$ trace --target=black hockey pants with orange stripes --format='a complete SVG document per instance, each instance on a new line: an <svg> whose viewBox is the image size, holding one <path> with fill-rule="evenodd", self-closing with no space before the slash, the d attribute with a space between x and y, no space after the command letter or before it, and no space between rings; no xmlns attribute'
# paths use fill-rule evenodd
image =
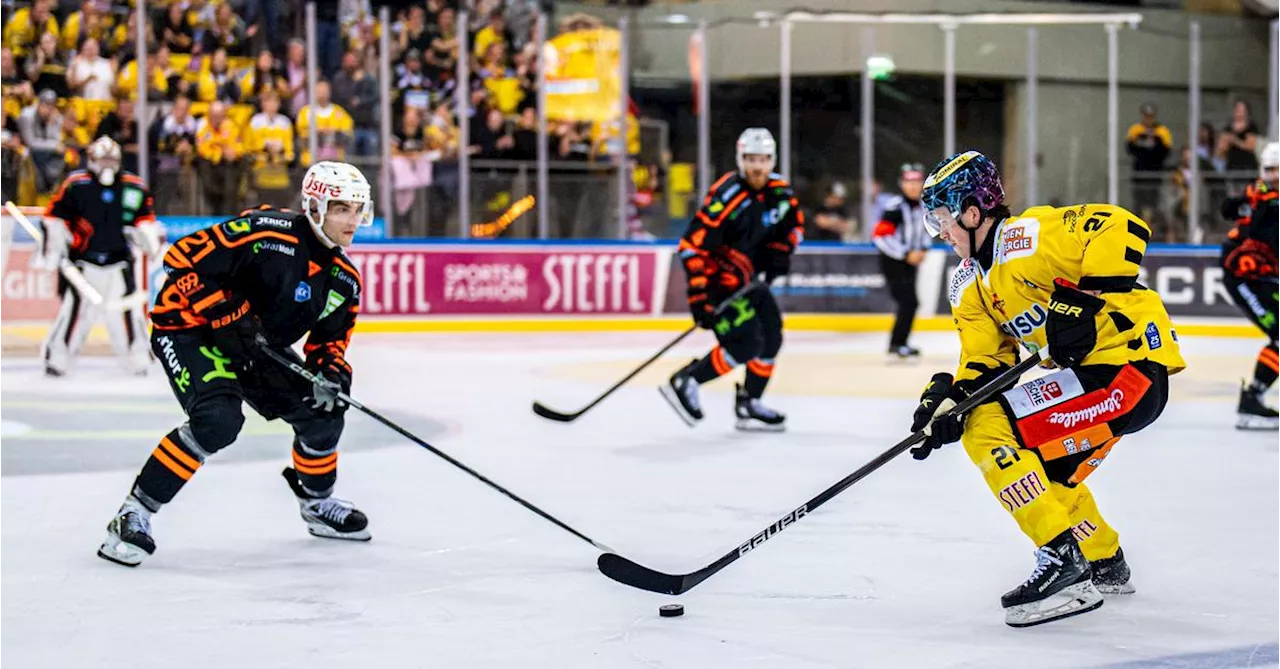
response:
<svg viewBox="0 0 1280 669"><path fill-rule="evenodd" d="M315 410L304 400L312 391L310 383L268 360L258 362L248 371L240 368L197 332L166 333L157 331L152 336L152 349L164 368L172 389L189 420L163 437L135 481L134 495L153 510L170 501L210 456L234 442L245 422L242 407L244 402L268 420L282 419L294 429L293 464L304 490L318 498L331 494L337 474L337 445L344 426L343 414Z"/></svg>

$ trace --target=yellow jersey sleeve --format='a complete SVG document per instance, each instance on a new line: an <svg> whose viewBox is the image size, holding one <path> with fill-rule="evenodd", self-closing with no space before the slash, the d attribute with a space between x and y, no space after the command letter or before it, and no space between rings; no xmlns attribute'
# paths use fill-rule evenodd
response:
<svg viewBox="0 0 1280 669"><path fill-rule="evenodd" d="M952 278L948 291L953 317L960 339L961 349L959 365L955 377L955 383L974 382L991 372L1017 364L1017 342L1004 332L990 313L984 308L979 285L980 279L974 260L964 260L957 268Z"/></svg>
<svg viewBox="0 0 1280 669"><path fill-rule="evenodd" d="M1083 250L1078 285L1081 290L1096 290L1104 292L1127 292L1134 289L1151 234L1150 227L1136 215L1121 207L1103 204L1093 204L1083 208L1073 221L1065 221L1068 233Z"/></svg>

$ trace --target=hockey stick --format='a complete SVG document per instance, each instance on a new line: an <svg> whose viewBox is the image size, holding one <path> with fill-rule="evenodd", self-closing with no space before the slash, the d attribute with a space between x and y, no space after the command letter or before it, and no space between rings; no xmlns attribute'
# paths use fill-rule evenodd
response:
<svg viewBox="0 0 1280 669"><path fill-rule="evenodd" d="M628 382L671 349L697 330L699 326L695 324L687 329L627 375L587 405L574 413L563 413L550 408L537 401L533 402L532 409L537 415L550 420L561 422L571 422L587 412ZM766 284L759 282L752 282L734 293L715 308L714 313L718 314L733 301L740 298L751 291Z"/></svg>
<svg viewBox="0 0 1280 669"><path fill-rule="evenodd" d="M271 349L265 337L258 335L258 343L261 352L274 361L290 370L312 384L329 387L341 401L346 403L470 475L476 479L562 529L590 544L597 549L609 553L613 551L609 547L592 539L546 512L445 453L344 393L331 381L318 377L293 360Z"/></svg>
<svg viewBox="0 0 1280 669"><path fill-rule="evenodd" d="M91 285L80 270L66 257L59 260L59 271L71 286L94 306L101 307L105 303L106 309L116 311L125 311L140 307L146 302L147 296L146 291L137 291L120 299L105 301L101 294ZM26 216L12 201L5 201L4 207L38 244L42 245L43 235Z"/></svg>
<svg viewBox="0 0 1280 669"><path fill-rule="evenodd" d="M636 588L661 594L678 595L688 591L759 546L885 464L925 439L923 430L914 433L851 474L784 516L711 564L697 571L681 575L668 574L645 567L614 553L605 553L598 558L598 568L606 576L620 583ZM1003 373L956 406L951 413L966 413L987 400L1005 386L1047 358L1048 348L1044 348Z"/></svg>

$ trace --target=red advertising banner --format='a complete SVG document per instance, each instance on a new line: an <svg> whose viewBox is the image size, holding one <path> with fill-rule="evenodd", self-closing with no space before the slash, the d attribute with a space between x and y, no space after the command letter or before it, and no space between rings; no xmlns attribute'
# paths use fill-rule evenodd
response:
<svg viewBox="0 0 1280 669"><path fill-rule="evenodd" d="M30 261L34 251L34 244L14 244L9 248L2 280L3 299L2 320L6 322L29 321L53 321L59 306L57 295L57 274L50 270L39 270L31 268Z"/></svg>
<svg viewBox="0 0 1280 669"><path fill-rule="evenodd" d="M386 245L360 245L350 249L349 254L359 270L363 281L362 313L366 315L590 315L650 315L661 309L661 300L657 300L658 258L654 248L598 247L505 248L479 251L458 247L441 247Z"/></svg>

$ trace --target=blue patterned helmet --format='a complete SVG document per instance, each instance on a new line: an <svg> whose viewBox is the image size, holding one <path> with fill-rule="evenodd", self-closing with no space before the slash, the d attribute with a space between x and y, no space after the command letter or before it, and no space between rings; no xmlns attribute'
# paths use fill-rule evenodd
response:
<svg viewBox="0 0 1280 669"><path fill-rule="evenodd" d="M993 162L978 151L968 151L950 157L940 162L928 176L924 185L922 200L927 213L944 206L958 220L966 199L972 198L981 210L988 211L1004 202L1004 193L999 173ZM934 237L939 233L938 223L933 216L926 216L926 226Z"/></svg>

